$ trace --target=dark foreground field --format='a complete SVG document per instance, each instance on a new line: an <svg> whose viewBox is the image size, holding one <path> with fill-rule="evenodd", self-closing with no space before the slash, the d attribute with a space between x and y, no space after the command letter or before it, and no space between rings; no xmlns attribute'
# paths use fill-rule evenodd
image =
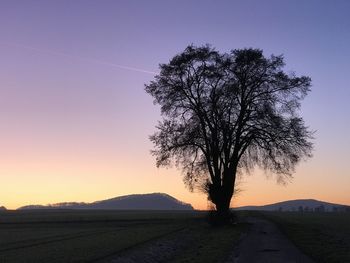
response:
<svg viewBox="0 0 350 263"><path fill-rule="evenodd" d="M307 255L313 258L315 262L350 262L350 214L343 213L247 212L242 211L238 213L238 218L242 222L233 226L221 227L210 227L207 222L205 212L133 211L118 211L52 210L48 211L39 210L35 211L14 211L0 212L0 262L225 262L229 258L233 259L232 255L243 253L239 250L238 241L246 236L241 234L249 231L249 226L254 227L254 223L247 224L247 218L264 218L275 223L290 240ZM250 248L245 253L252 254L255 248Z"/></svg>
<svg viewBox="0 0 350 263"><path fill-rule="evenodd" d="M256 212L250 212L250 215L258 217L263 217L275 223L290 240L306 254L315 260L315 262L328 263L337 263L350 262L350 213L312 213L284 212L266 212L262 213Z"/></svg>
<svg viewBox="0 0 350 263"><path fill-rule="evenodd" d="M227 227L218 229L209 227L205 220L205 213L195 212L157 212L147 211L143 212L129 211L78 211L60 210L38 211L9 211L0 213L0 262L110 262L120 257L131 256L138 261L140 256L146 262L148 257L158 257L166 262L222 262L229 256L240 235L243 226ZM145 255L139 255L142 251Z"/></svg>

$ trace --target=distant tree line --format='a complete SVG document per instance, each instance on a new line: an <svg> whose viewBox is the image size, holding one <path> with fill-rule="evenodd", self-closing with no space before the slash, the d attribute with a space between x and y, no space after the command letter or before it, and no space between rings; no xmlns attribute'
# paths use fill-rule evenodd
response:
<svg viewBox="0 0 350 263"><path fill-rule="evenodd" d="M286 209L283 209L283 207L280 207L276 210L282 212L284 211L287 212L301 212L299 213L308 212L349 212L350 214L350 206L339 206L325 207L324 205L320 205L320 206L313 207L305 206L294 207Z"/></svg>

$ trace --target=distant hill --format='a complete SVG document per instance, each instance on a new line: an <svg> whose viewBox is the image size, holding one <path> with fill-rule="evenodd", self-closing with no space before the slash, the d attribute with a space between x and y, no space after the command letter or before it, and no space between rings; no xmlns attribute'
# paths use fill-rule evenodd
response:
<svg viewBox="0 0 350 263"><path fill-rule="evenodd" d="M0 206L0 211L4 211L7 210L4 206Z"/></svg>
<svg viewBox="0 0 350 263"><path fill-rule="evenodd" d="M267 205L259 206L244 206L233 209L240 210L246 210L269 211L329 211L327 212L335 211L333 212L340 211L349 211L350 206L343 205L325 202L317 200L311 199L302 199L298 200L291 200Z"/></svg>
<svg viewBox="0 0 350 263"><path fill-rule="evenodd" d="M193 207L189 204L182 202L171 196L167 194L163 193L153 193L149 194L137 194L122 196L110 199L95 202L91 203L79 203L75 202L61 203L46 205L31 205L25 206L18 208L19 210L30 209L93 209L116 210L193 210Z"/></svg>

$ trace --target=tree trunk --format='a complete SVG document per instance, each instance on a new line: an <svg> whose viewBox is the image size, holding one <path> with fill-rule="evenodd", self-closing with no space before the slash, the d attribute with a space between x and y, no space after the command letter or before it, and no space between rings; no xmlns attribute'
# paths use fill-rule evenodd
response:
<svg viewBox="0 0 350 263"><path fill-rule="evenodd" d="M222 186L216 187L213 183L210 188L211 190L209 193L209 199L215 204L215 208L216 208L215 212L211 214L210 221L213 225L225 225L231 223L230 202L232 195L228 195L224 190L224 186L223 188Z"/></svg>
<svg viewBox="0 0 350 263"><path fill-rule="evenodd" d="M215 204L216 206L217 215L222 219L225 221L229 218L230 212L230 203L231 197L225 196L223 195L219 203Z"/></svg>
<svg viewBox="0 0 350 263"><path fill-rule="evenodd" d="M221 223L225 224L231 222L230 204L232 196L233 196L235 179L235 172L230 171L226 171L224 177L222 184L214 183L209 186L209 199L215 204L216 210L217 220Z"/></svg>

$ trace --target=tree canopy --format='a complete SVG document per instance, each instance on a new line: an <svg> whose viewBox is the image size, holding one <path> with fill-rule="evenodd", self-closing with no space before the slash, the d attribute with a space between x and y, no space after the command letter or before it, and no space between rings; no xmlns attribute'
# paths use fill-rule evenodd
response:
<svg viewBox="0 0 350 263"><path fill-rule="evenodd" d="M182 52L171 59L169 63L160 65L160 72L153 81L145 85L145 89L161 107L162 120L157 127L157 132L150 137L155 146L153 153L156 157L158 166L168 166L173 161L183 169L185 182L191 187L199 186L207 192L209 198L216 206L217 211L222 212L228 211L235 185L237 173L251 170L255 166L274 172L281 182L290 177L297 163L302 159L311 156L312 148L312 133L299 115L300 103L310 90L311 80L308 76L297 76L293 73L283 72L284 62L283 56L264 57L262 50L256 49L237 49L227 53L221 53L208 45L199 47L191 45Z"/></svg>

